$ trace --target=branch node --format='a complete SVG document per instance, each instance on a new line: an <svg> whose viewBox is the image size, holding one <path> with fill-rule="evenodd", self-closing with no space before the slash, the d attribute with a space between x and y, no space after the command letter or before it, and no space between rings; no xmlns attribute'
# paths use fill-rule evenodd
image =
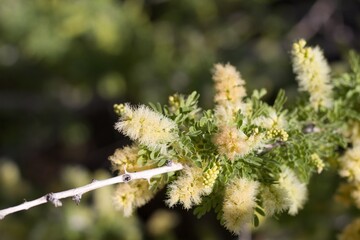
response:
<svg viewBox="0 0 360 240"><path fill-rule="evenodd" d="M123 181L126 183L130 181L131 180L131 176L128 174L124 174L122 177Z"/></svg>
<svg viewBox="0 0 360 240"><path fill-rule="evenodd" d="M78 194L74 195L72 198L72 200L75 201L76 205L79 205L81 201L82 195Z"/></svg>
<svg viewBox="0 0 360 240"><path fill-rule="evenodd" d="M97 180L96 179L92 179L91 182L92 183L96 182Z"/></svg>
<svg viewBox="0 0 360 240"><path fill-rule="evenodd" d="M47 201L52 203L55 207L59 207L62 206L62 202L59 199L55 198L53 193L50 193L46 195L46 199Z"/></svg>
<svg viewBox="0 0 360 240"><path fill-rule="evenodd" d="M173 163L173 161L169 160L166 161L166 166L169 167L171 167Z"/></svg>
<svg viewBox="0 0 360 240"><path fill-rule="evenodd" d="M307 133L305 134L312 133L316 133L320 132L320 130L314 123L310 123L306 125L305 125L303 129L302 128L303 133Z"/></svg>
<svg viewBox="0 0 360 240"><path fill-rule="evenodd" d="M255 152L259 155L262 155L268 152L277 147L280 147L285 145L286 143L282 141L278 141L274 142L275 143L265 145L262 149L257 150L257 152Z"/></svg>

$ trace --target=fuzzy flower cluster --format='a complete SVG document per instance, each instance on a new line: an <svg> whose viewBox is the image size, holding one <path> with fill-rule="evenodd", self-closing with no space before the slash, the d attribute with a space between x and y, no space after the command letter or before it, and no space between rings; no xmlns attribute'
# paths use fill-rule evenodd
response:
<svg viewBox="0 0 360 240"><path fill-rule="evenodd" d="M171 208L178 203L181 203L185 209L190 209L192 206L200 204L203 196L209 195L212 191L214 183L215 183L214 178L216 179L218 172L214 171L212 176L209 176L209 173L204 175L202 168L194 166L187 166L182 170L182 174L174 181L169 185L168 200L167 198L166 202Z"/></svg>
<svg viewBox="0 0 360 240"><path fill-rule="evenodd" d="M338 159L340 167L339 170L339 175L347 179L348 183L347 185L351 190L348 195L350 195L351 199L358 208L360 208L360 145L356 144L352 148L347 150L343 156Z"/></svg>
<svg viewBox="0 0 360 240"><path fill-rule="evenodd" d="M248 136L242 131L238 129L234 126L223 125L219 127L219 131L214 135L213 140L217 147L220 154L225 155L229 160L233 162L236 158L243 157L251 151L260 148L262 145L262 141L264 137L263 135L256 132L252 135Z"/></svg>
<svg viewBox="0 0 360 240"><path fill-rule="evenodd" d="M144 205L150 200L152 199L155 193L149 189L149 183L145 180L138 180L127 183L119 184L116 189L113 199L114 204L116 209L122 211L124 216L131 216L135 209Z"/></svg>
<svg viewBox="0 0 360 240"><path fill-rule="evenodd" d="M235 67L229 64L224 65L220 64L215 64L213 72L213 78L215 85L215 91L216 91L214 99L215 103L220 107L220 106L230 110L232 112L231 116L242 108L244 104L243 104L242 100L246 95L246 91L244 87L245 81L241 77L240 73L236 69Z"/></svg>
<svg viewBox="0 0 360 240"><path fill-rule="evenodd" d="M121 149L116 149L113 155L110 156L109 159L111 161L113 170L115 171L119 171L120 174L124 174L126 168L126 170L132 172L145 170L150 168L152 166L139 166L137 163L139 147L137 145L134 145L130 146L126 146Z"/></svg>
<svg viewBox="0 0 360 240"><path fill-rule="evenodd" d="M317 173L319 173L320 174L323 170L325 166L324 161L318 156L319 155L315 153L310 156L311 158L311 162L316 168L317 169Z"/></svg>
<svg viewBox="0 0 360 240"><path fill-rule="evenodd" d="M215 113L217 117L218 121L225 122L233 122L235 115L238 111L245 111L246 105L243 101L243 99L246 95L246 91L244 86L245 82L241 77L240 73L236 69L235 67L229 64L224 65L222 64L215 64L213 71L213 76L215 91L214 101L216 105L215 109Z"/></svg>
<svg viewBox="0 0 360 240"><path fill-rule="evenodd" d="M360 146L355 146L351 149L347 150L345 154L339 159L340 167L340 168L339 172L340 176L345 177L349 180L348 181L356 183L360 183Z"/></svg>
<svg viewBox="0 0 360 240"><path fill-rule="evenodd" d="M235 234L239 234L239 233L244 226L250 224L253 218L254 210L256 206L256 196L258 192L259 186L259 182L248 179L242 178L236 178L231 181L231 183L226 186L223 204L223 221L224 225L227 229Z"/></svg>
<svg viewBox="0 0 360 240"><path fill-rule="evenodd" d="M253 124L260 127L268 129L285 129L287 126L287 122L285 118L284 114L277 114L275 110L271 108L268 113L267 116L263 116L265 115L255 118L252 122Z"/></svg>
<svg viewBox="0 0 360 240"><path fill-rule="evenodd" d="M290 215L296 215L303 206L307 198L307 190L306 185L299 180L296 175L291 169L287 167L283 167L277 184L275 184L268 186L263 186L261 190L263 205L266 213L270 216L276 213L279 213L287 210Z"/></svg>
<svg viewBox="0 0 360 240"><path fill-rule="evenodd" d="M263 206L264 209L267 216L271 216L275 214L278 214L285 211L290 207L291 203L292 203L290 198L286 189L279 184L273 184L271 185L266 185L268 186L263 185L261 188L261 195Z"/></svg>
<svg viewBox="0 0 360 240"><path fill-rule="evenodd" d="M147 203L154 196L155 192L149 190L149 183L144 180L140 180L131 182L118 185L116 190L113 196L113 201L116 209L121 211L126 216L130 216L136 208L140 207ZM123 174L126 170L130 172L142 171L153 167L152 165L138 165L137 163L139 147L136 144L131 146L125 146L124 148L115 150L114 154L109 157L110 162L111 161L113 170L119 172L119 174Z"/></svg>
<svg viewBox="0 0 360 240"><path fill-rule="evenodd" d="M313 48L309 47L306 47L306 41L302 39L297 42L293 44L292 53L293 70L299 83L300 90L308 92L310 96L310 103L313 108L317 111L321 108L330 108L333 104L333 99L332 97L333 93L332 86L330 83L330 69L327 62L324 57L322 50L318 47Z"/></svg>
<svg viewBox="0 0 360 240"><path fill-rule="evenodd" d="M236 159L244 156L250 152L250 151L260 147L262 143L263 135L257 132L252 135L247 136L244 132L236 127L235 119L235 115L239 113L243 114L248 111L245 109L248 108L243 99L246 95L246 91L244 87L245 82L241 77L239 72L232 65L228 64L224 65L220 64L215 64L213 72L213 77L216 93L214 99L215 104L216 102L215 111L216 120L218 128L218 132L214 135L212 140L217 147L220 154L224 155L232 162Z"/></svg>
<svg viewBox="0 0 360 240"><path fill-rule="evenodd" d="M347 183L343 183L339 188L337 194L335 198L346 205L353 204L360 209L360 122L356 121L350 121L343 130L342 133L352 144L352 148L347 149L345 153L338 159L339 165L339 175L347 179Z"/></svg>
<svg viewBox="0 0 360 240"><path fill-rule="evenodd" d="M226 155L229 160L234 161L236 157L240 157L248 153L250 150L248 142L248 137L240 130L239 130L234 126L226 126L226 125L219 128L219 132L215 135L213 141L216 145L220 154Z"/></svg>
<svg viewBox="0 0 360 240"><path fill-rule="evenodd" d="M289 207L288 213L291 215L296 215L301 208L302 208L304 204L307 199L307 189L305 183L301 182L297 177L295 173L289 168L287 167L283 167L283 169L280 175L279 181L279 185L286 190L287 193L291 203Z"/></svg>
<svg viewBox="0 0 360 240"><path fill-rule="evenodd" d="M120 117L119 121L115 125L116 129L132 139L153 149L159 149L164 150L166 149L166 145L178 139L177 126L175 122L168 118L158 113L153 111L145 105L141 105L136 108L132 107L128 104L126 104L121 107L119 107L120 111Z"/></svg>

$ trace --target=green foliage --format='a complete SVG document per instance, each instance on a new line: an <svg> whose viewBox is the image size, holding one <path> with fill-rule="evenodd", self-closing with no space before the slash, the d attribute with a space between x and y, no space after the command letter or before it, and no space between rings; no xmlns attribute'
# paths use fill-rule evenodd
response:
<svg viewBox="0 0 360 240"><path fill-rule="evenodd" d="M299 188L304 188L302 184L308 184L313 174L321 172L324 168L338 167L331 162L340 156L339 148L346 149L349 140L343 133L343 128L348 122L358 120L357 97L359 93L356 88L360 66L358 56L351 52L351 72L335 80L334 90L337 94L334 98L332 107L328 108L313 109L306 98L307 94L295 105L285 106L287 98L284 90L280 90L272 106L265 102L262 97L266 94L265 90L255 90L250 97L242 100L242 107L231 116L231 111L222 116L221 108L232 107L231 102L226 105L219 104L212 110L204 110L198 107L199 94L195 92L188 95L175 94L169 97L169 105L154 104L149 103L153 110L165 117L173 120L177 127L178 139L167 144L166 150L140 145L138 162L143 163L144 159L148 159L158 166L165 165L167 158L192 167L202 168L203 176L192 176L193 180L204 179L206 174L213 169L219 169L211 186L211 193L201 196L201 202L197 202L193 213L199 218L213 209L222 223L234 231L231 224L223 212L224 196L225 189L239 179L250 179L257 182L262 186L276 186L283 184L291 184L284 187ZM269 201L258 195L256 206L253 210L253 225L258 226L260 222L259 217L265 215L267 210L264 201ZM169 181L176 185L177 181L181 182L184 176L176 173L172 178L161 178L151 186L164 185ZM190 196L198 188L205 188L205 185L201 186L194 182L189 187L195 190L176 190L184 193L172 192L168 194L189 194L188 199L194 199L200 196ZM237 151L245 151L235 156L221 150L222 145L228 145L228 152L236 148L237 144L241 144ZM234 134L239 131L245 136L244 140L237 138L234 143ZM223 139L221 134L231 128L227 136L228 139ZM290 196L305 199L306 193L302 191L303 196ZM297 213L301 205L295 206L293 212ZM290 173L283 169L291 169L295 174ZM293 178L289 183L285 183L287 178ZM293 199L294 203L304 201ZM342 78L348 79L343 83ZM348 94L351 88L353 93Z"/></svg>

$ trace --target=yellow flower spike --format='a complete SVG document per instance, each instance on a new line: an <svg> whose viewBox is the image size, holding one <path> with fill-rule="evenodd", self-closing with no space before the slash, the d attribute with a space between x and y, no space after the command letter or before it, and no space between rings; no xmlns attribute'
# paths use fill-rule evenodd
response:
<svg viewBox="0 0 360 240"><path fill-rule="evenodd" d="M177 94L173 94L175 95L169 96L169 104L172 110L176 110L180 105L179 99L179 95Z"/></svg>
<svg viewBox="0 0 360 240"><path fill-rule="evenodd" d="M322 159L315 153L311 155L311 161L313 165L317 168L317 173L319 173L319 174L324 170L322 169L326 166L325 165Z"/></svg>
<svg viewBox="0 0 360 240"><path fill-rule="evenodd" d="M121 116L124 112L125 108L124 104L114 104L113 109L114 107L114 111L117 115Z"/></svg>
<svg viewBox="0 0 360 240"><path fill-rule="evenodd" d="M281 129L271 129L266 132L265 138L269 140L272 139L278 139L285 142L286 141L287 141L289 136L287 132L285 130Z"/></svg>
<svg viewBox="0 0 360 240"><path fill-rule="evenodd" d="M333 99L332 97L333 93L332 86L330 83L330 69L327 62L324 57L322 50L318 47L313 48L309 47L305 47L306 45L306 41L302 39L297 42L293 44L292 55L293 66L293 70L299 83L299 91L307 91L310 95L310 103L313 108L317 111L321 108L328 108L332 107L333 103Z"/></svg>
<svg viewBox="0 0 360 240"><path fill-rule="evenodd" d="M220 171L219 167L216 165L214 165L214 166L206 171L203 175L203 183L204 187L208 187L213 188L213 184L214 185Z"/></svg>

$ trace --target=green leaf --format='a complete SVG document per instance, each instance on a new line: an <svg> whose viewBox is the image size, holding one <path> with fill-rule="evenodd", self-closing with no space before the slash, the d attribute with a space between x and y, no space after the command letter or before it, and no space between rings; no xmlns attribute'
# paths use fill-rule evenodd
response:
<svg viewBox="0 0 360 240"><path fill-rule="evenodd" d="M144 155L148 153L149 152L145 149L141 149L138 151L138 155Z"/></svg>
<svg viewBox="0 0 360 240"><path fill-rule="evenodd" d="M149 105L153 110L162 114L163 113L161 104L160 103L156 103L156 104L150 102Z"/></svg>
<svg viewBox="0 0 360 240"><path fill-rule="evenodd" d="M277 113L280 113L287 99L286 96L285 92L282 88L281 90L279 90L278 94L274 102L273 107Z"/></svg>
<svg viewBox="0 0 360 240"><path fill-rule="evenodd" d="M256 99L260 99L264 96L265 96L267 92L266 89L262 88L262 90L261 88L259 92L259 90L254 90L251 97Z"/></svg>
<svg viewBox="0 0 360 240"><path fill-rule="evenodd" d="M193 91L188 97L185 103L186 107L187 106L195 105L196 104L199 97L196 91Z"/></svg>
<svg viewBox="0 0 360 240"><path fill-rule="evenodd" d="M255 214L254 213L253 223L255 227L258 227L260 222L258 216Z"/></svg>
<svg viewBox="0 0 360 240"><path fill-rule="evenodd" d="M262 208L258 206L255 208L255 211L261 215L261 216L265 216L266 215Z"/></svg>
<svg viewBox="0 0 360 240"><path fill-rule="evenodd" d="M165 159L161 159L158 163L157 165L160 167L164 165L165 164L167 160Z"/></svg>

